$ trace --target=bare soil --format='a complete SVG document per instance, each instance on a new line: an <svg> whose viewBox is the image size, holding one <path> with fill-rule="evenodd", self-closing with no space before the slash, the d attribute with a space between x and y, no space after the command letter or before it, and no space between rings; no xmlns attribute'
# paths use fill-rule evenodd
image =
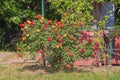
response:
<svg viewBox="0 0 120 80"><path fill-rule="evenodd" d="M13 52L0 52L0 61L1 61L8 56L14 54Z"/></svg>
<svg viewBox="0 0 120 80"><path fill-rule="evenodd" d="M27 73L32 74L43 73L47 74L52 73L54 72L52 67L49 66L45 67L42 66L40 61L32 60L33 59L19 58L17 55L17 54L9 52L0 52L0 66L5 66L11 68L19 69L22 73ZM112 73L120 73L120 67L119 65L115 66L111 66L107 65L107 66L96 67L92 66L76 66L74 70L72 71L83 72L94 72L94 73L98 72L105 73L103 72L108 72L108 71Z"/></svg>

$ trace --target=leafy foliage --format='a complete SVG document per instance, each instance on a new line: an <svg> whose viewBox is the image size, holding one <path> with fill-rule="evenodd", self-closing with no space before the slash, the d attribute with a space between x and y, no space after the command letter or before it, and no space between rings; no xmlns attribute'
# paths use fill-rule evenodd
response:
<svg viewBox="0 0 120 80"><path fill-rule="evenodd" d="M39 11L40 13L40 6L37 5L40 4L41 1L37 0L37 2L35 2L31 0L18 0L20 1L16 0L2 0L4 1L0 1L0 5L1 3L0 8L0 27L1 33L0 31L1 36L0 40L0 44L4 44L2 45L0 45L0 48L5 48L6 50L9 46L9 48L14 45L14 43L17 41L14 38L18 37L17 38L20 36L20 28L18 27L19 23L20 23L27 19L26 18L30 17L28 18L33 18L31 17L37 13L35 12L38 12Z"/></svg>
<svg viewBox="0 0 120 80"><path fill-rule="evenodd" d="M89 35L93 35L95 33L88 33L83 31L81 32L77 31L78 29L82 29L84 26L85 25L84 22L79 22L72 20L71 20L67 22L61 21L63 22L50 20L45 19L40 15L36 15L36 17L37 19L32 20L28 20L21 24L20 25L22 32L23 32L20 43L17 46L17 52L19 57L22 57L23 55L23 51L29 51L33 58L36 54L33 53L38 53L43 56L38 56L38 60L41 60L48 59L48 60L53 67L58 70L61 69L65 68L64 67L68 69L71 69L75 60L81 57L85 59L89 59L87 58L92 57L97 53L94 54L94 52L98 52L100 48L100 43L104 41L102 40L101 42L101 38L98 38L93 40ZM98 36L98 33L96 33L96 36ZM84 37L88 35L88 37L86 38ZM21 54L22 56L20 56Z"/></svg>
<svg viewBox="0 0 120 80"><path fill-rule="evenodd" d="M22 49L18 50L18 54L22 54L22 51L28 51L33 55L35 55L34 52L35 51L39 52L42 56L38 57L40 58L40 60L47 58L48 58L48 60L53 67L59 69L66 67L66 68L70 69L76 59L81 57L86 59L90 57L95 56L99 51L99 49L103 49L103 46L99 45L102 43L103 45L103 38L100 38L101 37L101 33L93 32L94 35L95 33L94 40L90 37L90 36L85 39L81 38L84 37L89 33L83 32L77 32L78 30L91 28L90 26L92 21L96 23L100 26L100 29L104 28L106 23L107 18L107 16L105 20L101 21L96 21L96 18L95 20L92 14L91 16L91 11L93 10L93 6L92 5L93 1L74 0L76 1L70 0L68 1L60 0L57 2L54 0L49 0L50 4L51 4L50 8L55 9L55 11L61 15L61 16L54 20L49 20L45 19L40 15L36 15L37 20L32 19L29 19L20 25L22 32L23 32L22 37L22 41L16 46L21 48ZM96 2L104 2L103 0L99 0ZM80 44L77 43L79 38L80 38ZM50 17L53 19L53 16ZM95 36L99 36L99 39L98 37Z"/></svg>
<svg viewBox="0 0 120 80"><path fill-rule="evenodd" d="M28 18L33 18L33 14L34 15L41 12L41 0L35 0L37 1L29 0L10 0L2 0L4 1L0 1L0 28L1 26L0 30L3 31L0 33L1 35L0 44L2 44L4 45L0 45L2 47L0 48L5 48L5 45L12 41L10 36L16 37L19 32L20 28L18 27L19 23L23 22ZM56 20L61 20L61 17L65 17L60 15L63 15L64 13L67 14L67 17L63 19L67 20L65 21L70 20L76 20L86 22L87 20L86 26L88 23L88 27L89 25L91 20L94 20L92 16L89 15L91 15L90 11L94 8L91 5L94 0L93 1L89 0L67 0L69 1L60 0L56 2L56 0L45 0L45 17L49 19ZM116 11L115 13L116 19L115 23L118 24L119 24L120 19L119 18L119 7L120 1L118 0L95 0L98 2L111 2L115 3ZM11 34L11 32L14 33L16 34ZM103 21L102 23L104 23ZM8 47L10 47L9 45Z"/></svg>

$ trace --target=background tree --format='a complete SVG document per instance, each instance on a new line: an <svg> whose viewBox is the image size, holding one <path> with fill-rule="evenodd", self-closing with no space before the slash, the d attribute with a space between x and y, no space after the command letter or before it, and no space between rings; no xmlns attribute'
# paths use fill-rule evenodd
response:
<svg viewBox="0 0 120 80"><path fill-rule="evenodd" d="M14 39L17 35L18 37L18 32L20 35L20 32L19 23L23 22L28 18L33 18L33 14L34 15L37 13L41 13L41 0L35 0L37 1L29 0L4 0L0 1L0 49L7 49L12 47L10 46L13 46L16 40ZM83 21L87 20L89 23L93 18L90 16L90 12L88 11L92 10L92 6L91 5L94 0L93 1L89 0L66 0L68 1L61 0L55 1L57 0L45 0L45 17L49 19L58 20L60 20L62 16L67 14L67 17L65 18L66 22L68 19L73 19L71 20L78 19ZM95 0L98 2L106 2L110 1L114 3L116 8L115 15L115 23L118 24L119 24L120 19L119 16L119 9L120 1L118 0ZM88 15L83 15L86 14ZM77 16L80 15L79 17ZM89 21L88 20L89 17Z"/></svg>
<svg viewBox="0 0 120 80"><path fill-rule="evenodd" d="M0 1L0 48L5 49L3 48L7 49L9 46L9 48L14 45L14 44L16 40L15 41L15 37L21 36L17 34L21 34L20 33L19 23L20 23L25 20L27 19L25 18L32 18L33 16L34 15L39 12L41 11L41 5L40 7L41 1L39 0L34 1L32 0L18 0L20 1L16 0L4 0Z"/></svg>

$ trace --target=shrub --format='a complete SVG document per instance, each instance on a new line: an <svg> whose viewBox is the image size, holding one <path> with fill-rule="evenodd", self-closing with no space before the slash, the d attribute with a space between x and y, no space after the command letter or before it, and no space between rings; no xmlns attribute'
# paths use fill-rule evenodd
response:
<svg viewBox="0 0 120 80"><path fill-rule="evenodd" d="M44 19L45 18L38 14L37 16L36 14L36 19L34 20L28 20L21 24L20 25L21 29L23 34L22 35L20 43L18 44L16 49L17 49L18 56L21 57L23 51L27 51L31 53L31 55L35 56L34 52L35 53L38 53L43 56L41 57L40 55L39 60L44 60L46 57L50 63L55 69L60 70L58 69L68 68L68 69L72 68L74 61L81 57L86 59L93 56L94 51L98 50L100 48L99 46L100 38L96 39L92 39L92 37L88 36L88 37L84 39L84 36L88 33L86 33L83 31L77 31L80 29L85 26L84 22L78 22L73 20L65 22L63 21L55 21ZM90 35L89 32L88 35ZM20 54L21 52L21 56ZM94 32L93 33L94 35Z"/></svg>

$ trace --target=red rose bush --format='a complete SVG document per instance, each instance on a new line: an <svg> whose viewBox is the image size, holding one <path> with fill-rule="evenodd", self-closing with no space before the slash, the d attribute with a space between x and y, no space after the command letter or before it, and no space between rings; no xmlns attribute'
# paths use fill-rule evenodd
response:
<svg viewBox="0 0 120 80"><path fill-rule="evenodd" d="M25 51L29 52L32 55L36 55L33 53L35 53L39 52L42 56L39 60L47 59L48 61L51 65L53 67L56 69L61 69L65 68L69 69L74 66L73 65L74 61L82 57L83 58L93 57L92 56L95 49L95 51L99 49L99 45L96 44L99 43L99 39L98 41L93 39L94 38L90 37L84 39L85 36L84 35L85 33L77 31L82 28L81 27L85 25L86 24L82 21L78 22L72 20L70 21L54 21L45 19L40 15L36 15L34 20L30 20L30 19L26 21L22 24L21 22L20 26L22 34L21 39L21 40L19 43L19 44L16 49L19 54L19 58L20 57L22 56L22 52Z"/></svg>

